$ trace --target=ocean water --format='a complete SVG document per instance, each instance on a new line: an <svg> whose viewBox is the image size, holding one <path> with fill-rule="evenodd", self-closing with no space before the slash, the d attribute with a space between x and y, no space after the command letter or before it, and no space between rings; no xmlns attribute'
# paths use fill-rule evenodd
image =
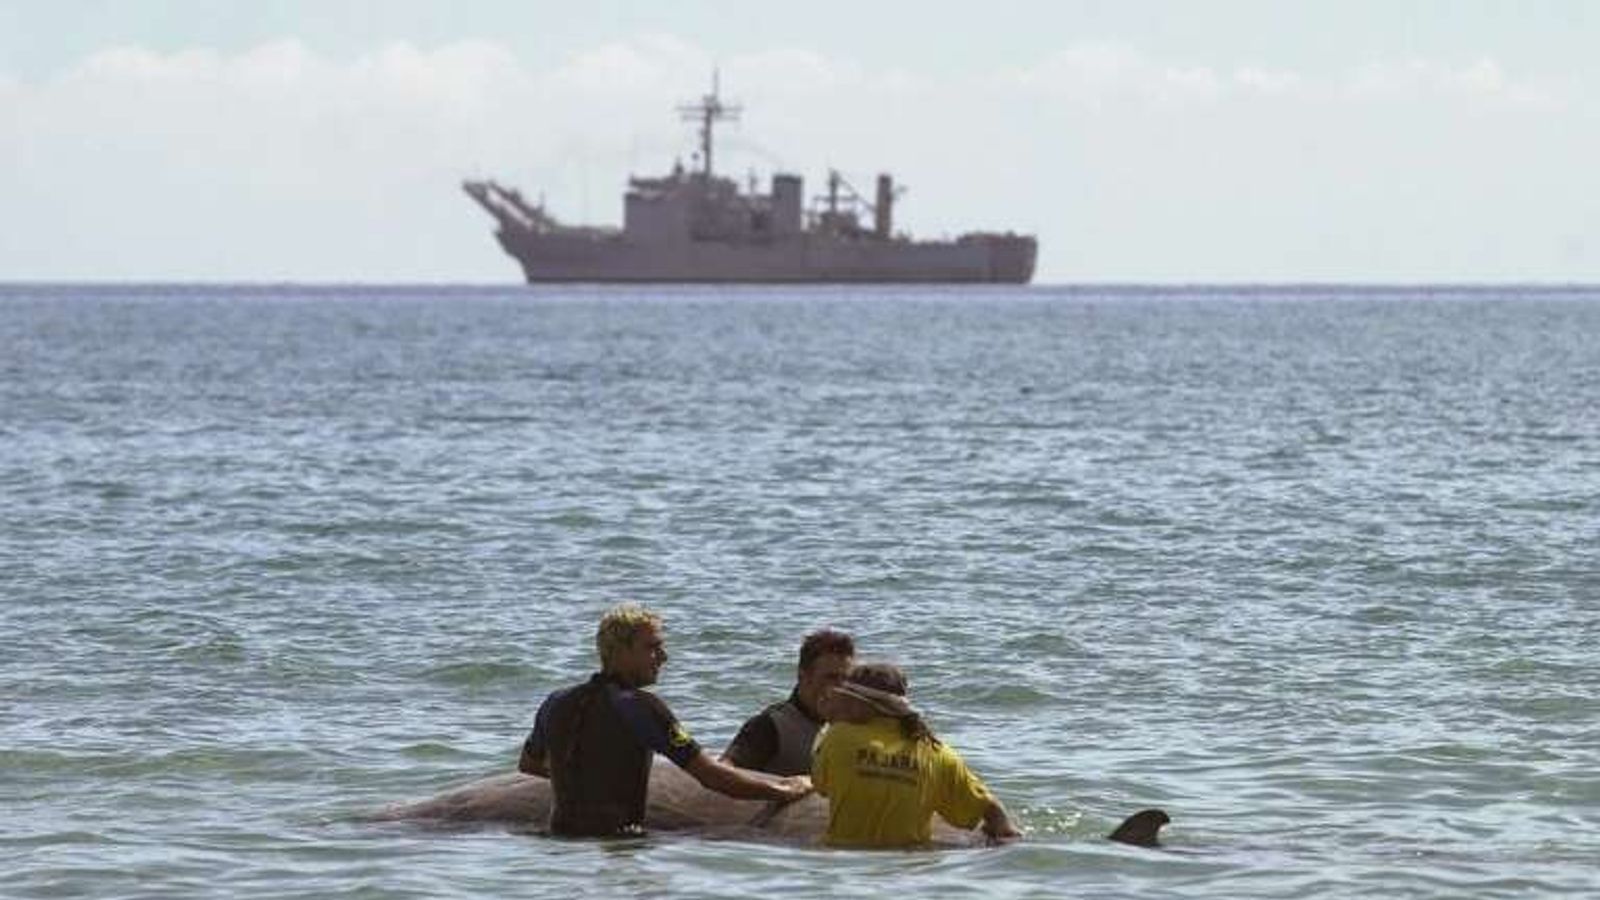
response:
<svg viewBox="0 0 1600 900"><path fill-rule="evenodd" d="M1600 877L1600 290L1514 288L601 289L0 286L0 894L9 897L951 896L1414 897L1595 896ZM666 615L671 659L657 690L705 745L721 746L745 716L788 691L798 638L823 623L854 631L865 656L901 662L933 727L981 773L1030 836L1008 848L869 853L675 834L608 843L553 841L502 827L451 829L363 822L360 814L511 768L540 698L590 671L595 618L620 599L640 599ZM1171 812L1164 850L1131 849L1101 839L1121 816L1148 805Z"/></svg>

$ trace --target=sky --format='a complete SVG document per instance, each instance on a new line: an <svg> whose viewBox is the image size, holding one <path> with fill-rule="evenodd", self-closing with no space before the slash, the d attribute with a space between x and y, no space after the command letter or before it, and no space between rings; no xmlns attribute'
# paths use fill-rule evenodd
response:
<svg viewBox="0 0 1600 900"><path fill-rule="evenodd" d="M793 171L814 195L831 167L866 191L879 171L905 186L895 227L926 239L982 229L1036 234L1039 283L1354 282L1600 282L1600 2L1576 0L1302 0L988 0L813 0L809 2L457 0L0 0L0 281L517 282L520 272L492 239L492 221L459 190L463 178L493 177L540 197L561 221L618 225L626 177L661 174L694 152L696 133L675 111L708 91L713 70L742 117L718 130L718 169L743 179Z"/></svg>

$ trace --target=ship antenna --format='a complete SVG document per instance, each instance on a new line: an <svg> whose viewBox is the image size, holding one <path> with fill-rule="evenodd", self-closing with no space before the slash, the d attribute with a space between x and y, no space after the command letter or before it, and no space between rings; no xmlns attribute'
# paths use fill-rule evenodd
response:
<svg viewBox="0 0 1600 900"><path fill-rule="evenodd" d="M719 71L714 67L712 92L702 97L699 103L679 106L680 116L684 121L700 121L701 156L703 161L703 174L706 180L711 179L713 156L713 124L720 119L738 121L742 108L737 105L724 105L720 98Z"/></svg>

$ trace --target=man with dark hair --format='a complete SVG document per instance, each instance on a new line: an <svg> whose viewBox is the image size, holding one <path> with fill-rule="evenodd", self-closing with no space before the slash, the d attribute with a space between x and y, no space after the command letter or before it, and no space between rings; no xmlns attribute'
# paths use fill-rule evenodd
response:
<svg viewBox="0 0 1600 900"><path fill-rule="evenodd" d="M855 650L853 640L848 634L832 629L822 629L807 636L800 647L797 683L787 700L771 705L744 723L734 740L724 752L721 759L738 767L787 776L809 774L812 766L812 748L823 720L819 710L821 699L835 686L843 682L852 667Z"/></svg>
<svg viewBox="0 0 1600 900"><path fill-rule="evenodd" d="M549 827L555 835L601 837L640 833L643 829L653 754L660 753L694 777L704 787L733 798L790 801L810 792L809 777L789 777L770 782L706 755L658 696L642 689L654 683L667 658L661 617L637 605L624 604L605 614L595 635L602 669L584 683L552 693L541 705L518 762L520 772L550 778L554 798Z"/></svg>

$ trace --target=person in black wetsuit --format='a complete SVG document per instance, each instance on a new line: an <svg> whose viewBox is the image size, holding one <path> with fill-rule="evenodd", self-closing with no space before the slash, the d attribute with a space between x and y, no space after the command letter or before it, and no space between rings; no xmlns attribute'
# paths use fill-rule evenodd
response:
<svg viewBox="0 0 1600 900"><path fill-rule="evenodd" d="M769 706L746 721L722 756L722 760L739 767L785 776L810 773L812 765L812 750L817 734L824 722L819 710L821 699L834 687L842 683L852 668L855 650L853 640L848 634L832 629L823 629L806 636L800 648L796 685L787 700Z"/></svg>
<svg viewBox="0 0 1600 900"><path fill-rule="evenodd" d="M584 683L556 691L541 704L519 760L519 771L550 778L554 799L549 827L552 835L598 837L642 833L653 753L661 753L709 789L738 799L795 800L812 790L809 778L801 775L769 782L707 755L661 700L644 688L654 683L667 658L661 617L639 606L626 603L609 611L601 620L596 637L602 669Z"/></svg>

